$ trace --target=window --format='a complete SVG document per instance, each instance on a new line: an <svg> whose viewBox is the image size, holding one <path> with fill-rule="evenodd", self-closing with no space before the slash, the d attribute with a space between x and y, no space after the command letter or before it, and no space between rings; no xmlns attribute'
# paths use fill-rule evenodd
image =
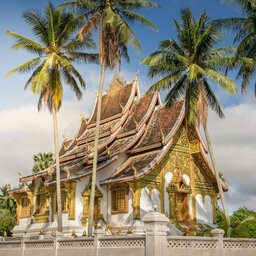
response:
<svg viewBox="0 0 256 256"><path fill-rule="evenodd" d="M112 191L112 213L124 213L128 212L128 187L119 187L117 188L113 188Z"/></svg>
<svg viewBox="0 0 256 256"><path fill-rule="evenodd" d="M21 200L21 216L19 216L24 218L26 217L30 217L30 199L29 201L28 197L22 197Z"/></svg>

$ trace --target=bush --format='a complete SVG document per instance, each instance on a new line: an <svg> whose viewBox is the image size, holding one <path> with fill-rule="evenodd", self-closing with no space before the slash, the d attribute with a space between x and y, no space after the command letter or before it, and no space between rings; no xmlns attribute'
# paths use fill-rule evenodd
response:
<svg viewBox="0 0 256 256"><path fill-rule="evenodd" d="M8 236L11 236L11 231L14 227L16 223L16 219L8 210L4 209L0 209L0 235L3 236L5 232L6 232Z"/></svg>
<svg viewBox="0 0 256 256"><path fill-rule="evenodd" d="M231 237L248 238L256 238L256 212L248 209L246 207L242 207L237 210L233 212L234 213L230 216L231 226ZM216 221L219 227L220 228L226 231L227 231L227 225L223 211L219 209L217 209Z"/></svg>

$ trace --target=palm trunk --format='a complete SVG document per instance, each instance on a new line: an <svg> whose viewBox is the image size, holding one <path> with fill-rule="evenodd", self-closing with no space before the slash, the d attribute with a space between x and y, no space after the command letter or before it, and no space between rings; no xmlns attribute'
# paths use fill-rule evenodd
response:
<svg viewBox="0 0 256 256"><path fill-rule="evenodd" d="M222 183L220 178L219 171L217 170L215 157L214 156L213 150L208 130L207 125L204 127L205 137L206 135L206 140L212 163L212 164L216 177L217 184L220 195L221 200L225 217L226 218L227 226L227 237L230 237L230 219L224 194L222 186Z"/></svg>
<svg viewBox="0 0 256 256"><path fill-rule="evenodd" d="M93 218L94 212L95 191L96 183L96 174L97 166L98 148L99 132L101 113L101 109L102 95L104 79L105 69L105 61L102 62L101 70L101 74L98 92L97 107L96 126L95 133L94 152L93 160L92 179L91 186L90 201L89 210L88 229L88 236L91 237L92 235Z"/></svg>
<svg viewBox="0 0 256 256"><path fill-rule="evenodd" d="M61 196L60 177L60 171L59 154L58 135L57 116L56 110L54 106L52 108L53 119L54 135L54 144L55 152L56 170L56 181L57 199L57 218L58 228L58 232L62 232L62 211Z"/></svg>

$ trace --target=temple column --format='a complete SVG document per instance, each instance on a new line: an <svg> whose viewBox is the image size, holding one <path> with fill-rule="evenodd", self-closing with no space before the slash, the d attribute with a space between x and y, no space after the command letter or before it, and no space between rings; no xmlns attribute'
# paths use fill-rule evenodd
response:
<svg viewBox="0 0 256 256"><path fill-rule="evenodd" d="M65 190L67 194L69 204L68 205L68 219L71 220L75 220L75 199L76 191L76 182L74 181L72 182L68 182L64 183Z"/></svg>
<svg viewBox="0 0 256 256"><path fill-rule="evenodd" d="M171 220L175 220L176 218L175 210L176 206L176 197L174 192L167 191L169 194L169 206L170 218Z"/></svg>
<svg viewBox="0 0 256 256"><path fill-rule="evenodd" d="M140 219L140 202L141 192L141 188L137 182L129 184L130 186L130 191L132 192L132 196L133 212L133 218L134 220L139 219Z"/></svg>
<svg viewBox="0 0 256 256"><path fill-rule="evenodd" d="M13 197L15 202L16 202L16 217L17 215L16 220L16 225L19 225L20 218L21 208L21 196L18 194L13 194L12 197Z"/></svg>

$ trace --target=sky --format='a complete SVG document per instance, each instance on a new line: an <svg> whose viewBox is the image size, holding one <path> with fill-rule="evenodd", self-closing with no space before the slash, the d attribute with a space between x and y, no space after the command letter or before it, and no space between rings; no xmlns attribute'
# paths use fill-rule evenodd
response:
<svg viewBox="0 0 256 256"><path fill-rule="evenodd" d="M26 52L10 50L15 41L4 34L7 30L16 32L29 37L33 37L29 28L25 23L22 17L24 11L34 9L41 12L48 1L42 0L0 0L0 186L6 183L10 183L16 187L18 183L18 172L29 175L33 166L32 156L39 152L53 151L53 140L52 119L47 110L37 111L37 98L29 90L24 92L24 85L30 74L19 74L8 77L5 76L8 71L20 64L34 57ZM256 127L256 102L251 89L245 94L233 96L226 95L216 86L212 85L224 109L225 119L220 119L210 111L208 124L219 169L228 181L230 186L229 191L226 195L230 212L242 206L256 210L256 137L255 133ZM139 81L142 94L155 82L147 77L147 68L140 64L141 59L157 49L160 40L175 38L175 31L172 18L179 20L179 13L181 8L190 7L196 18L205 10L212 19L227 17L242 16L231 0L159 0L160 7L140 12L156 24L158 28L157 32L150 29L146 29L139 25L134 24L133 28L140 41L142 49L139 54L133 49L129 49L131 63L122 62L121 76L128 81L134 78L135 74L139 71ZM78 102L70 90L65 87L63 104L59 114L60 142L63 138L73 136L79 127L80 115L90 115L94 102L99 79L99 67L95 65L80 65L76 66L86 81L87 86L82 100ZM107 72L104 86L105 90L113 77L113 73ZM229 34L222 44L232 44L233 35ZM61 0L51 1L56 5L61 4ZM233 79L235 74L231 73Z"/></svg>

